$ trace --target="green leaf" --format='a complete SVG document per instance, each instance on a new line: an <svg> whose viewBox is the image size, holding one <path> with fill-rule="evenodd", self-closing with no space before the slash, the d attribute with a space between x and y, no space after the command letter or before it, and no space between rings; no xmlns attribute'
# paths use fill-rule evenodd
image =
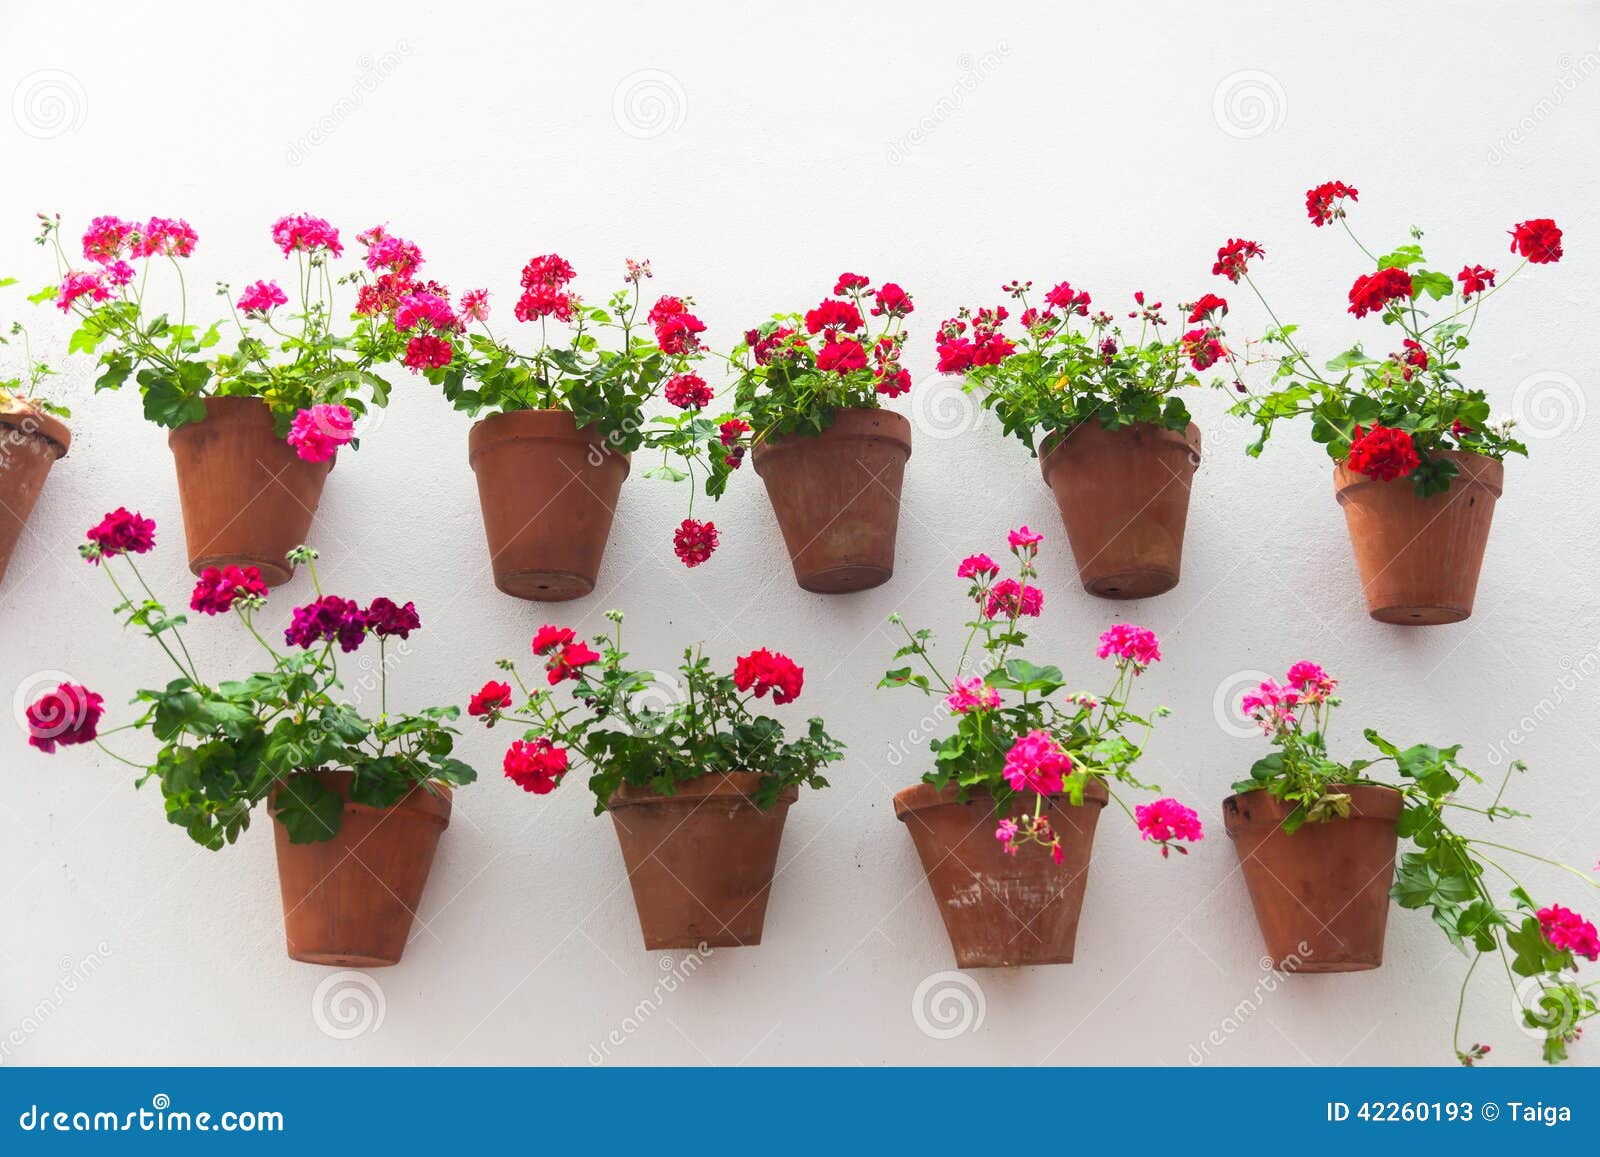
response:
<svg viewBox="0 0 1600 1157"><path fill-rule="evenodd" d="M337 794L327 789L311 774L294 775L284 782L276 798L275 815L288 831L291 843L300 844L319 842L331 838L339 829L342 817L343 801Z"/></svg>

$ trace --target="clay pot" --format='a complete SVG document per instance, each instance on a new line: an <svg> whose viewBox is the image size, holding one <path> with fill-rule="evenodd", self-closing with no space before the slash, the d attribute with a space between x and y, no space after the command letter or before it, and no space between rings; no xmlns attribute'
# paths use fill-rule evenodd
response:
<svg viewBox="0 0 1600 1157"><path fill-rule="evenodd" d="M286 827L273 820L288 953L293 960L359 969L392 965L400 961L430 872L438 842L450 819L452 790L443 784L415 788L400 802L387 810L349 801L350 771L317 771L316 780L345 799L340 830L329 840L306 844L291 844Z"/></svg>
<svg viewBox="0 0 1600 1157"><path fill-rule="evenodd" d="M334 459L316 463L304 461L275 429L272 414L263 400L249 397L206 397L206 418L171 430L167 438L175 461L190 568L197 576L206 566L256 566L269 587L287 582L294 573L286 558L289 551L306 544L315 512Z"/></svg>
<svg viewBox="0 0 1600 1157"><path fill-rule="evenodd" d="M1223 804L1224 825L1235 847L1273 967L1292 972L1339 972L1368 970L1381 966L1397 843L1396 822L1402 807L1402 795L1391 787L1357 785L1338 788L1351 796L1351 818L1305 823L1289 835L1280 826L1293 808L1262 789L1228 797Z"/></svg>
<svg viewBox="0 0 1600 1157"><path fill-rule="evenodd" d="M957 802L958 788L918 784L895 794L894 811L912 836L960 968L1071 963L1086 886L1096 823L1110 796L1097 780L1089 781L1082 806L1072 806L1065 796L1049 797L1045 814L1059 835L1065 858L1058 866L1045 849L1029 845L1008 856L994 834L1000 816L986 790L975 789L966 803ZM1007 812L1014 817L1032 808L1032 797L1015 799Z"/></svg>
<svg viewBox="0 0 1600 1157"><path fill-rule="evenodd" d="M1371 618L1403 625L1433 625L1460 622L1470 616L1495 504L1503 486L1504 464L1487 456L1457 451L1435 452L1456 463L1459 471L1446 492L1419 499L1409 478L1379 481L1337 465L1334 472L1336 496L1344 511Z"/></svg>
<svg viewBox="0 0 1600 1157"><path fill-rule="evenodd" d="M1096 596L1117 599L1146 598L1172 589L1179 581L1183 543L1192 480L1200 459L1202 433L1192 422L1183 433L1150 424L1134 424L1110 432L1091 419L1048 443L1040 461L1044 479L1055 495L1085 590Z"/></svg>
<svg viewBox="0 0 1600 1157"><path fill-rule="evenodd" d="M0 581L4 577L12 555L54 462L68 453L72 435L66 425L54 417L20 406L0 411Z"/></svg>
<svg viewBox="0 0 1600 1157"><path fill-rule="evenodd" d="M800 587L817 593L841 593L868 589L885 583L893 574L898 516L905 465L911 453L911 424L901 415L884 410L839 409L832 425L818 435L784 435L755 444L752 457L754 468L763 479Z"/></svg>
<svg viewBox="0 0 1600 1157"><path fill-rule="evenodd" d="M751 800L762 778L754 773L708 774L680 786L672 797L625 785L613 795L608 805L627 869L646 949L753 946L761 942L765 913L788 808L798 797L797 787L783 790L770 810L762 811Z"/></svg>
<svg viewBox="0 0 1600 1157"><path fill-rule="evenodd" d="M531 601L565 601L591 594L596 584L622 483L629 473L630 455L610 449L596 427L579 430L571 413L558 410L518 410L489 416L475 423L469 435L469 461L475 473L496 588L507 594Z"/></svg>

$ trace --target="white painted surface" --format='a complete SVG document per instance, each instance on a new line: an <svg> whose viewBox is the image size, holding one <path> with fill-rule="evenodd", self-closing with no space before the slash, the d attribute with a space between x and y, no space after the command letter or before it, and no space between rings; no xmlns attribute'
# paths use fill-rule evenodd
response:
<svg viewBox="0 0 1600 1157"><path fill-rule="evenodd" d="M1600 16L1582 4L1397 6L1365 0L1332 6L1233 5L1224 21L1183 5L814 5L625 5L621 9L280 4L252 12L193 3L127 19L88 4L8 4L0 18L0 86L14 101L1 125L0 270L42 284L51 272L30 241L32 212L185 215L201 232L193 283L252 280L281 268L266 228L283 211L313 210L353 233L380 220L423 245L431 273L462 289L485 281L504 320L523 260L554 249L572 260L590 297L606 294L628 255L653 259L656 291L692 291L719 347L774 309L810 306L844 268L903 283L917 298L910 362L920 379L896 578L873 593L827 599L795 588L760 482L747 470L715 515L725 543L709 566L686 573L667 548L683 494L637 477L626 485L599 594L547 610L505 599L490 586L462 417L401 370L393 407L333 475L316 528L330 590L416 600L425 625L392 693L408 705L464 699L546 619L596 631L608 606L627 610L636 660L668 667L681 644L702 638L721 661L766 644L805 663L808 690L788 719L819 711L852 748L831 789L793 808L763 947L718 953L698 967L642 951L614 837L576 780L550 798L527 797L497 773L504 732L464 738L485 780L461 794L405 962L380 974L383 1020L328 1033L326 972L285 959L267 826L217 856L195 849L119 766L80 749L46 760L9 734L0 839L0 1030L7 1063L586 1063L607 1050L615 1063L1192 1063L1447 1063L1459 960L1423 915L1396 912L1382 972L1264 982L1258 932L1220 824L1219 800L1265 745L1220 726L1213 705L1246 676L1316 657L1345 681L1339 751L1354 756L1364 724L1404 741L1457 742L1488 773L1512 750L1533 767L1520 786L1526 837L1586 868L1596 860L1597 643L1594 383ZM932 372L932 329L961 303L992 303L1008 278L1071 279L1112 304L1141 287L1169 302L1227 288L1208 274L1215 246L1231 235L1263 242L1262 279L1318 352L1349 340L1343 293L1359 267L1345 238L1305 221L1303 189L1334 176L1360 186L1356 226L1377 245L1421 224L1438 268L1507 264L1505 229L1530 216L1553 216L1567 231L1567 259L1518 283L1479 324L1471 378L1545 432L1510 469L1471 622L1410 633L1367 620L1324 457L1290 430L1256 463L1217 395L1194 399L1206 440L1180 588L1141 606L1097 602L1076 589L1054 507L1026 453L985 421L950 439L965 410ZM1210 837L1190 858L1163 863L1109 812L1096 851L1076 965L971 977L982 988L983 1022L944 1040L924 1033L911 1009L950 983L947 940L889 796L921 774L920 702L870 690L893 645L881 625L893 609L951 634L962 608L954 561L1024 521L1049 529L1036 655L1096 683L1093 636L1124 615L1158 630L1167 656L1141 690L1174 710L1150 748L1148 776L1201 809ZM73 553L82 529L121 502L158 519L163 544L149 569L175 602L188 592L170 457L133 393L89 397L90 365L58 354L76 412L74 452L54 473L0 599L0 690L61 669L121 702L164 661L112 621L109 589ZM1510 1028L1508 995L1485 967L1465 1036L1492 1042L1496 1061L1536 1061L1536 1045ZM190 633L211 670L254 657L236 630L206 622ZM617 95L638 74L657 86L659 123ZM1529 874L1562 903L1593 908L1580 884ZM1260 331L1262 312L1232 292L1234 335ZM28 312L62 352L52 310ZM303 582L274 599L282 618Z"/></svg>

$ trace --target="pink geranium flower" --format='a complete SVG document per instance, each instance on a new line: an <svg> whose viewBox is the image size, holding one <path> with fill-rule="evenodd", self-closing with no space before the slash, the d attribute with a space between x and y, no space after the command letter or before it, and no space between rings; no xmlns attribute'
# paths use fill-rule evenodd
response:
<svg viewBox="0 0 1600 1157"><path fill-rule="evenodd" d="M1048 732L1036 728L1015 741L1006 756L1003 774L1013 790L1032 790L1041 794L1054 794L1062 791L1065 776L1071 773L1073 766L1071 758Z"/></svg>
<svg viewBox="0 0 1600 1157"><path fill-rule="evenodd" d="M1198 841L1203 838L1203 829L1197 813L1192 809L1171 798L1161 798L1148 804L1138 805L1135 810L1135 819L1143 839L1160 843L1164 859L1173 849L1172 840ZM1188 849L1177 847L1177 851L1185 855Z"/></svg>
<svg viewBox="0 0 1600 1157"><path fill-rule="evenodd" d="M945 701L952 713L961 714L974 710L986 710L996 708L1000 705L1001 699L997 689L987 686L981 678L974 677L966 680L957 679Z"/></svg>
<svg viewBox="0 0 1600 1157"><path fill-rule="evenodd" d="M317 404L307 409L302 409L295 415L286 441L294 448L301 459L312 462L322 462L333 458L339 448L354 439L353 418L347 406L334 404Z"/></svg>
<svg viewBox="0 0 1600 1157"><path fill-rule="evenodd" d="M1136 671L1142 671L1152 663L1161 659L1159 640L1151 630L1127 623L1120 623L1114 625L1100 636L1097 656L1103 659L1114 655L1134 665Z"/></svg>

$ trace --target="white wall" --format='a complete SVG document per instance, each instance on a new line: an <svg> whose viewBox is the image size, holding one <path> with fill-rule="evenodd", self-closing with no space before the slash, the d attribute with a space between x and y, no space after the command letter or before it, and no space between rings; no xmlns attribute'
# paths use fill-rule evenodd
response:
<svg viewBox="0 0 1600 1157"><path fill-rule="evenodd" d="M1209 1052L1214 1063L1447 1063L1459 959L1422 914L1395 912L1381 972L1263 984L1260 943L1218 803L1265 744L1232 731L1216 705L1253 673L1316 657L1345 680L1339 750L1353 755L1367 724L1404 741L1458 742L1485 772L1523 756L1524 837L1586 868L1596 860L1596 598L1595 386L1600 15L1581 3L1229 5L1227 14L1165 0L1137 5L547 5L172 5L159 15L78 3L9 3L0 17L0 90L14 99L0 126L0 270L43 285L51 268L30 242L33 212L185 215L202 235L191 276L243 283L281 268L266 228L282 212L312 210L353 233L379 220L423 244L433 274L459 287L488 282L504 318L525 258L559 250L601 298L631 255L653 259L656 291L692 291L719 347L777 308L809 307L845 268L905 284L917 298L910 363L920 378L896 578L872 593L827 599L796 589L761 485L747 470L715 515L725 543L710 565L687 573L668 550L683 493L637 477L626 485L598 594L548 609L501 597L489 582L463 417L401 370L392 408L332 476L316 528L331 590L416 600L425 625L391 692L408 705L462 700L547 619L597 631L609 606L628 611L637 661L663 668L693 639L723 660L765 644L805 663L808 691L787 719L818 711L851 747L831 789L793 808L762 947L720 952L664 1000L655 991L677 958L642 951L614 837L578 780L548 798L527 797L497 771L505 732L464 737L484 781L460 795L405 962L379 974L385 1016L349 1040L326 1034L324 971L286 960L267 823L225 854L195 849L119 765L79 748L45 760L9 734L0 822L0 1036L10 1063L580 1063L644 1001L651 1016L610 1053L617 1063L1183 1063L1245 1000L1260 1006ZM1303 190L1333 176L1360 186L1356 226L1377 245L1422 224L1437 268L1508 264L1505 229L1528 216L1553 216L1567 231L1567 259L1524 278L1480 322L1469 379L1526 421L1533 458L1510 463L1473 619L1461 626L1407 631L1367 620L1325 458L1299 430L1254 461L1219 395L1192 400L1206 437L1181 587L1141 606L1097 602L1076 588L1058 518L1033 462L932 374L932 329L961 303L993 302L1008 278L1071 279L1111 303L1142 287L1171 303L1222 286L1208 271L1221 240L1248 235L1268 248L1261 277L1316 350L1331 355L1356 333L1342 306L1358 264L1347 240L1304 219ZM889 797L923 772L916 697L870 691L892 648L887 615L952 626L963 609L953 563L1023 521L1048 529L1037 653L1097 682L1093 636L1124 615L1158 630L1167 656L1141 689L1174 710L1149 749L1148 776L1201 809L1210 836L1192 857L1164 862L1107 814L1073 966L977 975L984 1022L946 1041L925 1035L911 1009L920 982L953 966L945 936ZM0 693L60 669L120 702L164 673L162 656L115 625L108 586L73 553L85 527L122 502L161 523L153 575L176 603L188 592L170 455L132 393L91 397L87 361L64 358L65 332L11 290L2 306L48 330L76 416L74 452L56 468L0 597ZM1496 1045L1495 1061L1537 1061L1537 1046L1510 1027L1508 994L1485 967L1465 1034ZM211 668L255 657L235 629L208 621L190 632ZM661 106L630 114L617 92L649 69ZM1532 873L1553 899L1594 909L1580 883ZM1234 335L1260 331L1261 311L1232 292ZM273 600L283 617L303 582Z"/></svg>

